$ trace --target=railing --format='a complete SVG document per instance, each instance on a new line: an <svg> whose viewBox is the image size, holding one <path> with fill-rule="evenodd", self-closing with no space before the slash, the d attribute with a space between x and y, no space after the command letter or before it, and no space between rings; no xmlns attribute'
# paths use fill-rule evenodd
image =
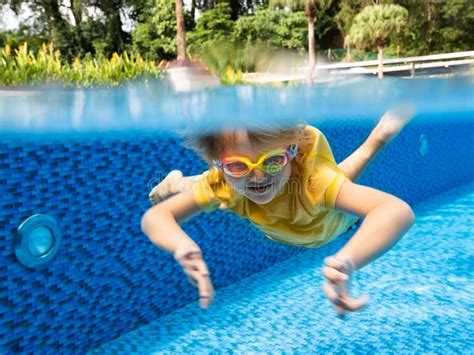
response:
<svg viewBox="0 0 474 355"><path fill-rule="evenodd" d="M458 52L454 53L438 54L422 56L401 58L391 59L384 59L384 65L403 64L409 64L431 62L451 59L470 58L472 63L474 60L474 51L467 51L465 52ZM378 66L378 60L371 60L369 61L354 62L348 63L343 63L325 64L317 67L323 69L338 69L359 67L363 67Z"/></svg>
<svg viewBox="0 0 474 355"><path fill-rule="evenodd" d="M393 76L413 77L418 73L424 75L450 73L468 70L470 66L474 63L474 51L429 55L423 56L392 59L385 59L383 70L386 75ZM336 63L316 65L314 77L317 81L323 77L327 79L327 74L336 75L377 75L378 69L378 60L345 63ZM250 82L256 82L265 83L305 80L308 67L291 68L288 73L273 73L270 71L262 73L250 73L244 75L244 80Z"/></svg>

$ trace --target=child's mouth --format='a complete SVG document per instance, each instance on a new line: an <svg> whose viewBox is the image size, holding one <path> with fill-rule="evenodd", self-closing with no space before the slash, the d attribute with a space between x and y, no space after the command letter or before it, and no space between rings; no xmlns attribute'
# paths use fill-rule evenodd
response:
<svg viewBox="0 0 474 355"><path fill-rule="evenodd" d="M249 186L248 189L252 192L258 194L262 194L266 192L271 188L272 184L273 183L269 183L269 184L253 186Z"/></svg>

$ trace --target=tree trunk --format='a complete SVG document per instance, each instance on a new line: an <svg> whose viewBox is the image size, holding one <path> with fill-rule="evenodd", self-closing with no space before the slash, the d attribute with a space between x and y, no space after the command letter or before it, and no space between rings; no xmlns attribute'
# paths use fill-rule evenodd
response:
<svg viewBox="0 0 474 355"><path fill-rule="evenodd" d="M35 2L43 8L48 19L49 27L49 39L50 43L54 43L55 47L61 50L61 53L67 57L65 58L71 59L74 54L74 49L77 44L75 40L67 37L71 25L62 17L58 1L48 1L44 0Z"/></svg>
<svg viewBox="0 0 474 355"><path fill-rule="evenodd" d="M60 33L64 33L66 32L69 25L63 18L60 11L59 5L57 1L43 1L39 3L41 3L43 8L44 8L47 15L52 17L51 18L51 27Z"/></svg>
<svg viewBox="0 0 474 355"><path fill-rule="evenodd" d="M113 51L122 52L127 41L126 38L127 34L122 30L122 21L120 15L120 8L118 7L114 9L109 9L107 14L103 9L106 14L106 21L107 25L108 35L113 46Z"/></svg>
<svg viewBox="0 0 474 355"><path fill-rule="evenodd" d="M196 0L192 0L191 3L191 18L192 18L194 22L195 20L195 16L196 4Z"/></svg>
<svg viewBox="0 0 474 355"><path fill-rule="evenodd" d="M70 8L73 15L75 26L79 26L82 21L82 5L80 2L78 5L77 0L70 0Z"/></svg>
<svg viewBox="0 0 474 355"><path fill-rule="evenodd" d="M112 0L104 1L96 2L99 9L103 12L105 17L106 35L104 39L107 43L107 50L104 52L109 55L112 54L109 52L117 52L119 53L123 51L125 47L125 45L131 41L131 35L123 30L122 27L123 23L120 15L122 8L122 1Z"/></svg>
<svg viewBox="0 0 474 355"><path fill-rule="evenodd" d="M187 59L186 53L186 49L185 28L184 17L183 4L183 0L176 0L175 3L176 9L177 31L177 61L183 60L183 61Z"/></svg>
<svg viewBox="0 0 474 355"><path fill-rule="evenodd" d="M382 45L378 45L378 78L381 79L384 77L383 66L383 59L384 53L383 55L384 50L384 46Z"/></svg>
<svg viewBox="0 0 474 355"><path fill-rule="evenodd" d="M314 33L315 11L315 4L311 1L307 1L305 7L305 12L307 17L308 25L308 42L309 64L309 68L307 76L307 81L308 85L313 83L313 75L316 64L315 46Z"/></svg>
<svg viewBox="0 0 474 355"><path fill-rule="evenodd" d="M430 53L431 51L433 36L432 36L434 28L434 24L435 26L432 16L432 10L431 3L427 1L425 4L427 12L428 28L428 36L427 42L428 44L427 53Z"/></svg>

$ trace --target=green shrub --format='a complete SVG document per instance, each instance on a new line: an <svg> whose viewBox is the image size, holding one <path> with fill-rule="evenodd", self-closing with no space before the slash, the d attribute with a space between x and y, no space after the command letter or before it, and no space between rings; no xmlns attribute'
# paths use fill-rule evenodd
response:
<svg viewBox="0 0 474 355"><path fill-rule="evenodd" d="M143 60L139 54L125 52L121 55L114 53L110 59L103 57L94 59L87 55L81 60L77 58L70 64L62 60L60 51L54 49L53 45L43 44L36 54L28 48L26 42L12 52L9 44L0 50L0 85L9 86L35 85L52 83L61 85L86 87L95 86L116 86L128 80L151 77L155 78L159 76L161 70L152 62Z"/></svg>

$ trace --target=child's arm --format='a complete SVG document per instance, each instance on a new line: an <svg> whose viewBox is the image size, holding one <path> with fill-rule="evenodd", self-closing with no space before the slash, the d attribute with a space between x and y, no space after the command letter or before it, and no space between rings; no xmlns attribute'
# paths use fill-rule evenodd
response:
<svg viewBox="0 0 474 355"><path fill-rule="evenodd" d="M360 268L374 260L392 247L408 230L414 223L414 213L408 204L394 196L375 189L363 186L347 181L342 185L336 201L336 208L364 218L362 225L350 240L333 256L325 260L326 266L322 271L328 282L325 288L325 292L330 300L335 303L336 308L341 315L348 310L356 310L364 305L365 301L356 301L349 298L344 288L351 271Z"/></svg>
<svg viewBox="0 0 474 355"><path fill-rule="evenodd" d="M174 255L175 259L180 263L191 282L199 288L200 303L201 307L207 308L212 301L213 295L213 289L208 270L199 247L182 229L178 223L195 215L199 214L200 210L195 201L192 192L183 192L175 195L149 209L142 217L141 226L142 230L155 245L164 250Z"/></svg>

